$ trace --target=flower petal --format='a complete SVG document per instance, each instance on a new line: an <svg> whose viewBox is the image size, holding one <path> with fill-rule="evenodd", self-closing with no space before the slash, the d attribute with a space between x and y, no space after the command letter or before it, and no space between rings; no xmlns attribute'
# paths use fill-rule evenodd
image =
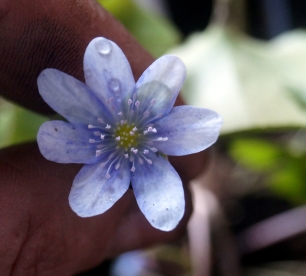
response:
<svg viewBox="0 0 306 276"><path fill-rule="evenodd" d="M69 195L69 203L73 211L82 217L89 217L101 214L103 213L113 206L123 195L128 189L130 182L130 172L128 168L128 164L126 160L122 161L120 169L116 170L113 165L109 171L109 163L102 167L101 163L92 165L85 165L80 171L75 178ZM107 173L111 174L109 178L105 177Z"/></svg>
<svg viewBox="0 0 306 276"><path fill-rule="evenodd" d="M169 88L165 85L159 82L155 81L150 82L146 83L141 86L136 91L137 95L137 99L139 102L139 107L134 106L135 114L138 114L138 118L134 121L142 121L139 125L140 127L148 124L160 119L163 115L168 113L171 109L173 105L172 97L173 99L173 94Z"/></svg>
<svg viewBox="0 0 306 276"><path fill-rule="evenodd" d="M82 123L87 124L96 122L98 117L104 116L104 119L107 115L106 108L97 99L86 85L73 77L58 70L54 69L46 69L42 71L37 80L39 92L45 101L53 109L67 119L70 123Z"/></svg>
<svg viewBox="0 0 306 276"><path fill-rule="evenodd" d="M222 119L216 112L206 109L187 106L181 106L177 107L174 107L172 111L165 117L158 121L154 126L157 130L156 137L167 137L168 141L158 141L154 142L154 146L160 151L168 155L173 155L177 156L191 154L204 150L213 144L217 140L222 123Z"/></svg>
<svg viewBox="0 0 306 276"><path fill-rule="evenodd" d="M129 63L121 49L113 42L103 37L99 37L92 40L89 44L85 52L84 59L84 73L87 86L91 89L100 100L106 104L112 98L114 99L113 104L116 109L117 114L121 106L121 101L130 95L134 89L135 83Z"/></svg>
<svg viewBox="0 0 306 276"><path fill-rule="evenodd" d="M135 165L136 169L131 179L134 192L138 205L142 212L153 227L165 231L170 231L175 228L183 216L185 209L184 191L180 177L167 160L163 157L155 154L151 154L150 158L153 163L151 165L146 163L141 164L137 162Z"/></svg>
<svg viewBox="0 0 306 276"><path fill-rule="evenodd" d="M184 82L186 74L186 69L184 64L178 57L169 55L165 55L158 59L148 67L139 79L136 84L137 97L140 101L140 107L145 106L142 102L148 101L155 100L155 104L150 108L150 113L155 114L160 114L164 115L168 114L173 106L177 96ZM162 88L162 92L156 89L158 85ZM152 91L148 90L151 86Z"/></svg>
<svg viewBox="0 0 306 276"><path fill-rule="evenodd" d="M88 163L96 163L99 159L95 157L96 147L92 144L89 143L90 133L86 127L82 125L75 125L71 124L61 121L50 121L44 123L40 128L37 135L37 140L39 148L43 156L48 160L60 163Z"/></svg>

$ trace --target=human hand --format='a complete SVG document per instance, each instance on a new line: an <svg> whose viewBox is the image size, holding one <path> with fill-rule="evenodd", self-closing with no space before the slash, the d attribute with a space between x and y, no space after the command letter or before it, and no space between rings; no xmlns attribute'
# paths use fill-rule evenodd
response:
<svg viewBox="0 0 306 276"><path fill-rule="evenodd" d="M175 239L181 234L190 214L191 207L189 195L186 191L187 210L184 218L176 229L170 232L162 232L151 227L137 207L133 194L130 190L107 212L98 216L84 219L77 216L69 207L68 196L73 178L81 167L77 165L67 165L52 163L43 158L39 152L36 143L31 143L0 150L0 207L2 211L0 218L1 227L0 234L0 275L70 275L94 266L106 258L113 256L125 251ZM0 4L0 91L2 95L30 109L45 114L54 113L43 101L38 93L36 81L39 74L44 68L56 68L83 81L82 61L85 49L90 40L97 36L104 36L116 42L125 53L131 65L136 80L154 59L137 44L137 43L115 19L91 0L87 1L57 0L47 2L39 0L13 2L8 0L3 0ZM182 157L174 157L170 159L185 183L203 170L208 156L204 153Z"/></svg>

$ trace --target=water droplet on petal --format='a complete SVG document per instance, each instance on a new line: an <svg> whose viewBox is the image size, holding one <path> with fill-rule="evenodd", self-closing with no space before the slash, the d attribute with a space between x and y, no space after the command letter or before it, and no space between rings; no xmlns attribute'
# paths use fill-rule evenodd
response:
<svg viewBox="0 0 306 276"><path fill-rule="evenodd" d="M108 40L102 38L100 39L96 42L96 49L100 55L106 55L110 54L110 53L112 49L112 45L111 44Z"/></svg>
<svg viewBox="0 0 306 276"><path fill-rule="evenodd" d="M84 72L85 77L89 77L91 74L90 70L89 69L85 69Z"/></svg>
<svg viewBox="0 0 306 276"><path fill-rule="evenodd" d="M108 81L108 83L109 89L113 92L116 97L120 97L121 93L121 84L119 80L115 78L113 78Z"/></svg>

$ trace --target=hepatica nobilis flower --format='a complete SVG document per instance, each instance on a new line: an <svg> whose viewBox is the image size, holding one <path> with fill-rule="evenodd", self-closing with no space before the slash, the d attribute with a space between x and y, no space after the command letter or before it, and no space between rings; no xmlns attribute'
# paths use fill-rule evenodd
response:
<svg viewBox="0 0 306 276"><path fill-rule="evenodd" d="M92 40L87 47L84 57L85 84L71 76L55 69L45 69L38 78L38 86L41 96L51 107L68 121L48 121L40 127L37 138L40 151L46 159L60 163L78 163L85 164L75 178L69 196L69 202L73 211L82 217L94 216L105 212L124 195L131 183L139 208L153 227L166 231L174 229L183 216L185 207L184 193L180 177L168 161L166 155L180 156L194 153L204 150L216 141L221 125L221 117L216 113L206 109L187 106L172 107L185 78L185 66L179 58L169 55L159 58L146 70L135 84L130 65L120 48L111 41L100 37Z"/></svg>

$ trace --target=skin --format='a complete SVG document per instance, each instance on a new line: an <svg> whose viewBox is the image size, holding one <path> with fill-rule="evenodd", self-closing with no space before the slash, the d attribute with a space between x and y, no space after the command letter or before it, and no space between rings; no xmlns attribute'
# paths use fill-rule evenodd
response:
<svg viewBox="0 0 306 276"><path fill-rule="evenodd" d="M170 232L163 232L151 227L138 208L131 189L106 213L92 218L79 218L68 206L68 196L73 179L81 167L77 165L58 164L45 160L39 152L36 142L0 149L0 275L71 275L95 266L107 258L115 256L124 251L146 247L157 243L174 241L184 233L186 224L191 213L191 202L189 192L186 188L186 214L176 229ZM153 59L113 17L92 0L53 0L49 1L37 0L0 0L0 92L2 96L34 111L44 114L50 115L54 112L45 104L38 93L36 81L39 74L44 68L57 68L83 81L83 57L86 46L94 37L103 36L116 42L123 50L131 64L135 79L152 63ZM181 157L169 158L185 183L200 173L207 164L207 153L202 153ZM176 104L183 104L179 98Z"/></svg>

